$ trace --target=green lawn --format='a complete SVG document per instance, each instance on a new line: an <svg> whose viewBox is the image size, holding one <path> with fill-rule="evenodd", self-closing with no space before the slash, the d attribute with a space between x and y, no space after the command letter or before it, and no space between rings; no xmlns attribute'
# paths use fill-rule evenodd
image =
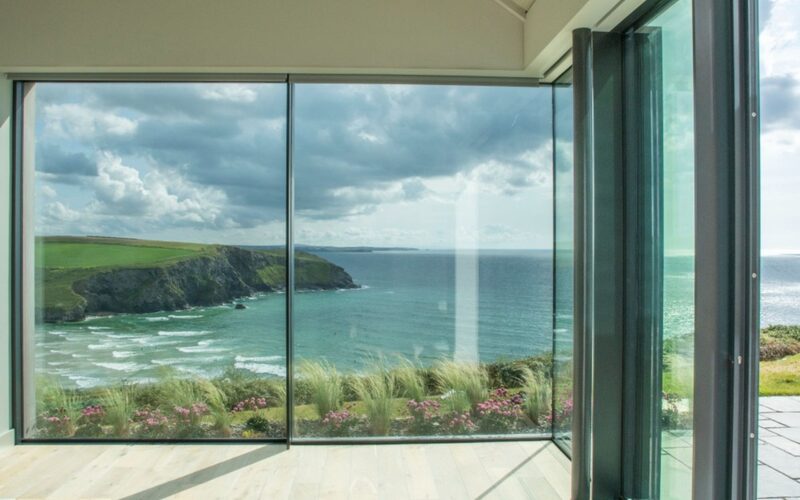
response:
<svg viewBox="0 0 800 500"><path fill-rule="evenodd" d="M37 264L51 268L91 268L136 265L156 264L199 254L198 250L191 250L187 249L87 243L48 243L37 247Z"/></svg>

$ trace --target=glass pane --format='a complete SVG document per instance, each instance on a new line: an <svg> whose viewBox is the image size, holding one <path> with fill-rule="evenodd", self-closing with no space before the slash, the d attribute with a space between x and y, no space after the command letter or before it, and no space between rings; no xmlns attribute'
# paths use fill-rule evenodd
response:
<svg viewBox="0 0 800 500"><path fill-rule="evenodd" d="M550 434L552 335L552 105L550 89L401 85L297 85L295 100L295 159L297 274L294 310L296 436L310 438Z"/></svg>
<svg viewBox="0 0 800 500"><path fill-rule="evenodd" d="M693 346L694 342L694 150L693 77L692 55L692 4L690 0L678 0L647 22L641 31L657 32L660 38L660 50L648 53L661 59L652 63L660 73L660 134L655 140L661 152L662 170L661 178L663 239L663 273L662 306L663 316L661 430L661 498L691 498L692 444Z"/></svg>
<svg viewBox="0 0 800 500"><path fill-rule="evenodd" d="M555 143L554 166L554 211L554 270L554 398L553 429L555 441L567 454L571 454L571 443L573 362L573 325L574 221L573 120L573 104L572 77L571 70L556 82L553 88L554 96Z"/></svg>
<svg viewBox="0 0 800 500"><path fill-rule="evenodd" d="M26 176L34 191L25 226L32 252L26 255L29 277L35 284L34 329L26 331L25 347L35 360L25 373L27 438L122 438L126 439L271 438L285 436L285 112L286 86L277 84L196 84L36 83L25 97L26 151L36 152L26 158Z"/></svg>

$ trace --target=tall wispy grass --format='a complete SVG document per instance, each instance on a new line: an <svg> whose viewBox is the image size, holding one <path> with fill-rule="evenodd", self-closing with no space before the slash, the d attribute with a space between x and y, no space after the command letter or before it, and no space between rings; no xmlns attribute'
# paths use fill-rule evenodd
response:
<svg viewBox="0 0 800 500"><path fill-rule="evenodd" d="M224 393L217 388L214 384L206 380L201 379L197 381L199 391L201 391L203 399L208 405L212 421L212 427L217 433L223 437L228 437L232 434L231 427L233 416L228 410L228 402Z"/></svg>
<svg viewBox="0 0 800 500"><path fill-rule="evenodd" d="M103 397L103 404L106 414L106 421L112 428L113 434L119 437L124 437L129 434L131 418L134 411L134 405L129 386L122 385L122 386L111 388L106 390Z"/></svg>
<svg viewBox="0 0 800 500"><path fill-rule="evenodd" d="M552 385L548 377L540 373L535 372L528 367L524 367L521 372L522 378L522 390L525 394L525 399L523 403L523 408L526 414L533 422L538 424L542 418L549 414L551 410Z"/></svg>
<svg viewBox="0 0 800 500"><path fill-rule="evenodd" d="M370 430L374 435L387 435L390 431L393 414L394 398L396 390L396 382L395 373L386 369L384 364L376 364L371 371L352 380L352 388L357 397L361 400L364 406L364 411L367 416Z"/></svg>
<svg viewBox="0 0 800 500"><path fill-rule="evenodd" d="M299 374L304 380L309 387L310 400L316 407L319 415L322 419L329 412L337 410L342 406L344 393L343 388L343 380L341 375L334 366L326 361L320 361L318 362L305 360L300 363L299 370Z"/></svg>
<svg viewBox="0 0 800 500"><path fill-rule="evenodd" d="M61 384L54 380L48 379L41 379L37 383L38 400L42 402L44 411L57 413L67 418L63 429L68 437L74 434L78 420L81 416L81 406L79 398L72 392L65 390Z"/></svg>
<svg viewBox="0 0 800 500"><path fill-rule="evenodd" d="M434 366L434 375L438 388L447 396L445 400L450 399L452 404L456 402L463 407L464 401L468 401L470 407L475 405L485 400L488 394L488 377L484 368L478 364L459 362L448 360L439 360Z"/></svg>
<svg viewBox="0 0 800 500"><path fill-rule="evenodd" d="M401 357L397 366L392 370L396 380L398 395L410 399L420 402L424 401L427 397L427 391L424 378L422 374L422 368L406 358Z"/></svg>

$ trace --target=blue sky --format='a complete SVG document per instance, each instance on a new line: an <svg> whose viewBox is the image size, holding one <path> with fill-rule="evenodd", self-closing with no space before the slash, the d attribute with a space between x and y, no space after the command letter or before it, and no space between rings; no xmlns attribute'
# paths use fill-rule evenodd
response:
<svg viewBox="0 0 800 500"><path fill-rule="evenodd" d="M762 221L762 247L765 254L788 253L800 253L800 211L797 206L800 193L800 0L762 0L760 16L761 25L760 44L761 110Z"/></svg>
<svg viewBox="0 0 800 500"><path fill-rule="evenodd" d="M508 88L431 86L297 85L295 100L295 144L296 240L302 244L408 246L427 248L547 248L552 244L551 105L549 88ZM37 84L36 93L37 230L39 234L93 234L174 240L252 244L279 244L284 236L285 86L276 84Z"/></svg>

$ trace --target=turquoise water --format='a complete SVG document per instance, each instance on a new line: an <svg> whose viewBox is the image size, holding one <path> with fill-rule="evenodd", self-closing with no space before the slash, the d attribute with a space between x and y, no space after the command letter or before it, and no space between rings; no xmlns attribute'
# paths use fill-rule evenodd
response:
<svg viewBox="0 0 800 500"><path fill-rule="evenodd" d="M392 360L397 354L428 364L441 357L473 357L486 362L552 352L552 253L548 251L483 251L478 255L431 251L345 253L327 252L319 254L348 270L361 289L296 293L295 298L295 358L326 359L345 371L358 370L382 356ZM264 376L285 376L285 295L264 294L243 300L246 310L234 310L231 304L182 311L97 317L76 323L38 325L35 350L37 374L55 375L64 385L87 387L121 381L138 382L153 380L168 371L187 376L216 376L231 366ZM762 287L762 324L800 323L800 257L765 257ZM692 258L675 257L667 265L667 293L672 294L671 309L665 311L665 336L692 333ZM567 331L559 333L560 351L568 352L571 339ZM558 289L561 300L569 300L571 284Z"/></svg>
<svg viewBox="0 0 800 500"><path fill-rule="evenodd" d="M345 268L362 288L351 290L304 292L295 293L295 359L326 359L344 371L354 371L384 357L391 361L398 355L427 364L442 357L453 358L456 348L464 358L490 362L552 351L552 253L548 251L483 251L478 255L440 251L356 253L325 252L320 255ZM57 376L63 384L87 387L119 381L141 382L156 379L168 369L187 376L216 376L231 366L262 375L285 376L285 295L265 294L245 300L246 310L234 310L231 305L149 314L129 314L90 318L79 323L41 324L37 327L36 372Z"/></svg>

